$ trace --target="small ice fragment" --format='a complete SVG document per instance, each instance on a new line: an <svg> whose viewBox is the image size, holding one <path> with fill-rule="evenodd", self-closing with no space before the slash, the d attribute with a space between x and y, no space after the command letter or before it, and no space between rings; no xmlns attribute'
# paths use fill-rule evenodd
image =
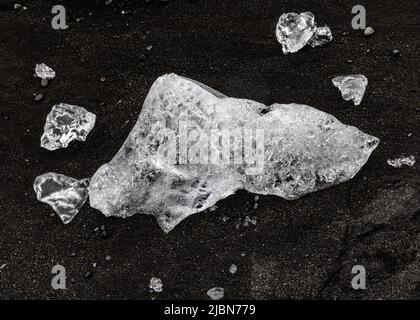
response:
<svg viewBox="0 0 420 320"><path fill-rule="evenodd" d="M374 35L372 34L376 31L371 27L367 27L364 31L364 35L368 37L372 35Z"/></svg>
<svg viewBox="0 0 420 320"><path fill-rule="evenodd" d="M401 54L399 50L397 49L393 49L392 51L392 55L396 57L400 56Z"/></svg>
<svg viewBox="0 0 420 320"><path fill-rule="evenodd" d="M333 85L337 87L340 91L344 100L348 101L353 99L354 105L359 105L361 102L365 92L368 81L367 77L361 74L356 74L354 75L341 76L335 77L332 81Z"/></svg>
<svg viewBox="0 0 420 320"><path fill-rule="evenodd" d="M36 75L40 78L50 80L48 79L53 79L56 75L55 71L43 63L39 64L36 64L35 71Z"/></svg>
<svg viewBox="0 0 420 320"><path fill-rule="evenodd" d="M394 159L389 159L387 162L387 163L395 168L399 168L403 166L402 165L412 166L414 165L416 161L414 156L412 155L408 157L401 157Z"/></svg>
<svg viewBox="0 0 420 320"><path fill-rule="evenodd" d="M35 95L34 99L36 102L40 102L43 98L44 97L42 93L38 93L40 94Z"/></svg>
<svg viewBox="0 0 420 320"><path fill-rule="evenodd" d="M278 23L276 27L276 36L277 40L281 43L283 52L284 54L293 53L298 51L304 47L314 34L316 30L316 24L314 20L314 15L310 12L304 12L299 14L295 13L286 13L281 15L279 19Z"/></svg>
<svg viewBox="0 0 420 320"><path fill-rule="evenodd" d="M207 292L207 295L213 300L219 300L223 298L224 296L224 289L220 287L215 287L211 289L210 288Z"/></svg>
<svg viewBox="0 0 420 320"><path fill-rule="evenodd" d="M229 269L229 271L231 274L235 274L237 271L237 266L234 264L232 264Z"/></svg>
<svg viewBox="0 0 420 320"><path fill-rule="evenodd" d="M69 223L77 214L85 202L88 196L89 179L83 179L79 180L60 174L51 172L44 174L37 177L34 182L34 189L37 195L37 199L42 202L48 203L59 216L63 222L65 224Z"/></svg>
<svg viewBox="0 0 420 320"><path fill-rule="evenodd" d="M81 141L85 141L88 134L93 128L95 124L96 118L95 114L89 112L85 109L78 106L61 103L59 105L55 105L47 116L43 134L41 138L41 147L50 150L54 150L67 147L70 142L75 139Z"/></svg>
<svg viewBox="0 0 420 320"><path fill-rule="evenodd" d="M253 224L251 225L256 225L257 221L256 218L251 218L248 216L246 216L244 221L243 225L247 227L249 226L249 223Z"/></svg>
<svg viewBox="0 0 420 320"><path fill-rule="evenodd" d="M324 27L318 27L312 37L308 42L312 47L321 46L322 46L332 41L333 37L331 31L329 27L325 25Z"/></svg>
<svg viewBox="0 0 420 320"><path fill-rule="evenodd" d="M150 280L149 288L155 292L162 292L163 290L163 285L161 279L156 277L152 277Z"/></svg>

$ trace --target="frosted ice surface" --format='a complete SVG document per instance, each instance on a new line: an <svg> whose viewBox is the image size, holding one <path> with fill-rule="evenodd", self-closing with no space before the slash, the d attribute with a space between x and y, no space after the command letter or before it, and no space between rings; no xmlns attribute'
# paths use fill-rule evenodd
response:
<svg viewBox="0 0 420 320"><path fill-rule="evenodd" d="M323 27L318 27L313 35L309 40L308 42L312 47L321 46L322 46L332 41L332 34L330 29L327 25Z"/></svg>
<svg viewBox="0 0 420 320"><path fill-rule="evenodd" d="M78 140L85 141L88 134L93 128L96 120L96 116L85 109L78 106L61 103L54 106L49 114L48 114L44 128L44 132L41 138L41 147L45 148L49 150L54 150L67 147L72 140Z"/></svg>
<svg viewBox="0 0 420 320"><path fill-rule="evenodd" d="M268 107L255 101L227 97L197 82L170 73L157 79L146 97L137 122L121 148L110 162L100 167L92 178L89 189L90 205L107 216L128 217L137 213L150 214L155 216L161 228L167 233L189 215L203 211L213 206L220 200L242 189L258 194L276 195L292 201L308 193L323 189L351 179L362 168L380 140L351 126L344 125L333 116L306 105L294 104L275 104Z"/></svg>
<svg viewBox="0 0 420 320"><path fill-rule="evenodd" d="M152 277L150 280L149 288L155 292L159 292L158 293L163 291L163 285L161 279L156 277Z"/></svg>
<svg viewBox="0 0 420 320"><path fill-rule="evenodd" d="M35 71L36 75L40 78L49 80L54 78L56 75L55 71L43 63L39 64L36 64Z"/></svg>
<svg viewBox="0 0 420 320"><path fill-rule="evenodd" d="M282 47L283 53L287 54L296 52L304 47L314 34L316 31L316 24L314 19L314 15L310 12L304 12L299 14L295 13L286 13L281 15L278 22L276 29L276 34L277 40L281 43Z"/></svg>
<svg viewBox="0 0 420 320"><path fill-rule="evenodd" d="M359 105L361 102L365 92L368 81L367 77L361 74L354 74L356 75L339 76L332 79L332 82L340 91L344 100L348 101L353 99L354 105Z"/></svg>
<svg viewBox="0 0 420 320"><path fill-rule="evenodd" d="M79 180L60 174L51 172L44 174L37 177L34 182L34 188L38 200L42 202L48 203L59 216L64 224L69 223L77 214L85 202L88 196L89 179L83 179Z"/></svg>
<svg viewBox="0 0 420 320"><path fill-rule="evenodd" d="M207 295L213 300L219 300L223 298L224 296L224 289L220 287L215 287L211 289L210 288L207 292Z"/></svg>
<svg viewBox="0 0 420 320"><path fill-rule="evenodd" d="M412 166L414 165L416 161L414 156L410 155L412 156L406 157L401 157L394 159L390 159L386 162L390 165L396 168L398 168L402 167L402 165Z"/></svg>

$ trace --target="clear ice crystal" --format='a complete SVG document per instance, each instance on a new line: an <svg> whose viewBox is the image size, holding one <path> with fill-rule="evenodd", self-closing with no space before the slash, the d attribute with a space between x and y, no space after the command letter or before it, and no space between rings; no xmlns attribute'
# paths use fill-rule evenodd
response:
<svg viewBox="0 0 420 320"><path fill-rule="evenodd" d="M323 27L318 27L313 35L308 42L312 47L321 46L322 46L332 41L333 37L330 29L327 25Z"/></svg>
<svg viewBox="0 0 420 320"><path fill-rule="evenodd" d="M353 99L354 105L359 105L363 98L366 88L368 81L367 77L361 74L356 74L354 75L341 76L335 77L332 81L333 85L337 87L340 91L344 100L348 101Z"/></svg>
<svg viewBox="0 0 420 320"><path fill-rule="evenodd" d="M318 28L313 15L311 12L305 12L298 14L294 12L282 14L280 17L276 29L276 38L281 43L283 52L285 54L297 52L301 49L308 43L313 47L325 45L333 39L330 28L326 26Z"/></svg>
<svg viewBox="0 0 420 320"><path fill-rule="evenodd" d="M314 16L311 12L304 12L299 14L292 12L294 13L286 13L281 15L279 19L278 23L276 27L276 34L277 40L281 43L283 52L285 54L297 52L305 46L314 34L317 28L315 23Z"/></svg>
<svg viewBox="0 0 420 320"><path fill-rule="evenodd" d="M65 148L73 140L85 141L87 136L94 126L96 120L96 116L82 107L63 103L58 104L60 105L55 105L47 116L43 134L41 138L41 147L52 151L61 148Z"/></svg>
<svg viewBox="0 0 420 320"><path fill-rule="evenodd" d="M83 179L79 180L60 174L49 172L37 177L34 182L34 189L39 201L49 204L58 215L64 224L69 223L77 214L87 199L88 193L89 179Z"/></svg>
<svg viewBox="0 0 420 320"><path fill-rule="evenodd" d="M147 95L137 122L122 147L110 162L100 167L92 178L89 190L90 205L108 216L127 217L137 213L154 215L164 232L170 232L177 224L190 215L203 211L213 206L220 200L242 189L258 194L275 195L292 200L311 192L326 188L351 179L360 170L380 141L352 126L344 125L333 116L306 105L294 104L276 104L269 106L250 100L230 98L198 82L169 73L157 79Z"/></svg>
<svg viewBox="0 0 420 320"><path fill-rule="evenodd" d="M39 78L48 80L53 79L56 75L55 71L51 68L46 65L47 64L42 63L40 64L36 64L35 71L36 74Z"/></svg>
<svg viewBox="0 0 420 320"><path fill-rule="evenodd" d="M415 157L412 155L408 157L401 157L394 159L389 159L387 162L387 163L395 168L399 168L403 166L403 165L412 166L416 163Z"/></svg>

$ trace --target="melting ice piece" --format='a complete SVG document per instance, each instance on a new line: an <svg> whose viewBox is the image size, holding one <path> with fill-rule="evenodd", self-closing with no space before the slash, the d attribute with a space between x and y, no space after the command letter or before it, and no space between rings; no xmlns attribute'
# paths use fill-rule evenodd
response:
<svg viewBox="0 0 420 320"><path fill-rule="evenodd" d="M96 116L85 109L78 106L61 103L59 105L55 105L47 116L46 123L44 127L44 132L41 138L41 147L45 148L49 150L54 150L67 147L72 140L78 140L85 141L88 134L93 128L96 120Z"/></svg>
<svg viewBox="0 0 420 320"><path fill-rule="evenodd" d="M161 279L156 277L152 277L150 280L149 288L155 292L157 292L158 293L163 291L163 285Z"/></svg>
<svg viewBox="0 0 420 320"><path fill-rule="evenodd" d="M314 34L316 31L316 24L314 20L314 15L310 12L304 12L299 14L295 13L286 13L281 15L278 22L276 29L276 34L277 40L281 43L282 47L283 53L287 54L296 52L304 47Z"/></svg>
<svg viewBox="0 0 420 320"><path fill-rule="evenodd" d="M368 81L367 77L361 74L354 74L356 75L339 76L333 79L332 80L333 85L337 87L340 91L344 100L348 101L353 99L354 105L359 105L361 102L365 92Z"/></svg>
<svg viewBox="0 0 420 320"><path fill-rule="evenodd" d="M330 29L327 25L323 27L318 27L313 35L309 40L308 42L312 47L321 46L322 46L332 41L333 37Z"/></svg>
<svg viewBox="0 0 420 320"><path fill-rule="evenodd" d="M48 203L59 216L63 222L65 224L69 223L77 214L85 202L88 196L89 179L83 179L79 180L60 174L51 172L44 174L37 177L34 182L34 189L37 195L37 199L42 202Z"/></svg>
<svg viewBox="0 0 420 320"><path fill-rule="evenodd" d="M408 157L401 157L394 159L390 159L386 162L390 165L396 168L399 168L403 166L401 165L413 166L416 162L415 157L412 155Z"/></svg>
<svg viewBox="0 0 420 320"><path fill-rule="evenodd" d="M36 64L35 71L36 75L40 78L49 80L54 78L56 74L54 70L47 66L46 64L42 63L40 64Z"/></svg>
<svg viewBox="0 0 420 320"><path fill-rule="evenodd" d="M189 215L203 211L213 206L220 200L242 189L258 194L275 195L291 200L312 192L332 186L350 179L360 170L378 144L379 139L364 133L354 127L343 124L333 116L306 105L294 104L275 104L268 107L252 100L230 98L200 83L169 73L157 79L147 95L137 122L122 147L110 162L100 167L92 178L89 189L90 205L108 216L127 217L137 213L154 215L163 231L168 232Z"/></svg>
<svg viewBox="0 0 420 320"><path fill-rule="evenodd" d="M224 288L219 287L215 287L215 288L210 289L207 291L207 295L213 300L219 300L223 298L224 296Z"/></svg>

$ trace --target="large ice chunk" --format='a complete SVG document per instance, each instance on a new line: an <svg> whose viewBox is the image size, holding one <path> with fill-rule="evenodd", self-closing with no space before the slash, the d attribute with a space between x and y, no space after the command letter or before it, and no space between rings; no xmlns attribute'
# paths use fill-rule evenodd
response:
<svg viewBox="0 0 420 320"><path fill-rule="evenodd" d="M45 174L44 174L37 177L34 182L34 188L38 200L49 204L58 215L64 224L69 223L77 214L85 202L88 196L89 179L83 179L79 180L60 174L50 172Z"/></svg>
<svg viewBox="0 0 420 320"><path fill-rule="evenodd" d="M282 47L283 53L287 54L296 52L304 47L314 34L316 31L316 24L314 19L314 15L310 12L304 12L299 14L292 12L294 13L286 13L281 15L278 22L276 29L276 34L277 40L281 43Z"/></svg>
<svg viewBox="0 0 420 320"><path fill-rule="evenodd" d="M36 64L35 71L36 74L39 78L48 80L53 79L56 75L55 71L51 68L46 65L47 64L42 63L40 64Z"/></svg>
<svg viewBox="0 0 420 320"><path fill-rule="evenodd" d="M127 217L137 213L152 214L166 233L188 216L214 206L216 202L243 188L254 193L275 195L291 200L311 192L332 186L350 179L360 170L380 141L352 126L344 125L333 116L306 105L294 104L276 104L269 106L250 100L230 98L200 83L169 73L157 79L147 95L137 122L122 147L110 162L99 168L92 178L89 189L90 205L108 216Z"/></svg>
<svg viewBox="0 0 420 320"><path fill-rule="evenodd" d="M63 103L54 106L49 114L48 114L44 128L44 132L41 138L41 147L45 148L49 150L54 150L67 147L72 140L78 140L85 141L88 134L93 128L96 120L96 116L82 107Z"/></svg>
<svg viewBox="0 0 420 320"><path fill-rule="evenodd" d="M332 82L340 91L344 100L348 101L353 99L354 105L359 105L361 102L365 92L368 81L367 77L361 74L354 74L356 75L339 76L332 79Z"/></svg>

